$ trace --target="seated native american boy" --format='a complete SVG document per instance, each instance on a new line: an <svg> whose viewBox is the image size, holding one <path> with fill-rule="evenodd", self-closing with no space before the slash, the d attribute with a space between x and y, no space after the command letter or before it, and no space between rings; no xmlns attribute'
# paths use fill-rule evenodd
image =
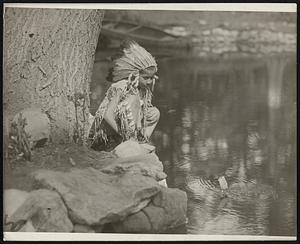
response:
<svg viewBox="0 0 300 244"><path fill-rule="evenodd" d="M152 55L137 43L135 41L125 40L121 45L119 52L112 58L112 67L110 68L107 80L113 83L107 91L104 99L97 110L89 135L92 142L91 146L95 149L109 151L122 142L133 139L141 143L147 143L152 133L158 122L160 115L159 110L151 104L151 100L155 82L158 78L156 75L157 69L157 64Z"/></svg>

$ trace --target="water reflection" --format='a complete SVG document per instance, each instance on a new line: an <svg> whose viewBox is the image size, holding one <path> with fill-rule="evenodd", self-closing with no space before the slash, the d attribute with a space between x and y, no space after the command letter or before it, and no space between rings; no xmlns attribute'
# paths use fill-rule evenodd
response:
<svg viewBox="0 0 300 244"><path fill-rule="evenodd" d="M153 139L168 174L168 184L172 187L178 187L188 192L189 199L188 214L188 233L209 234L243 234L266 235L295 235L295 211L296 180L295 176L296 158L296 123L295 90L296 78L295 57L272 57L261 59L239 59L223 62L219 60L173 59L159 62L161 82L157 88L154 102L161 110L161 120ZM211 180L224 174L236 193L224 200L209 184L198 184L203 180Z"/></svg>

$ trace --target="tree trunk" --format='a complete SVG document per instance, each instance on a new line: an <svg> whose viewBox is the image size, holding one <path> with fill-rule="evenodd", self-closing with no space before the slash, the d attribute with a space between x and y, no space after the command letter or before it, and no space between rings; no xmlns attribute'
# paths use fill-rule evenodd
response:
<svg viewBox="0 0 300 244"><path fill-rule="evenodd" d="M85 136L88 125L87 121L89 110L89 88L97 43L104 12L100 10L78 9L41 9L19 8L5 8L4 43L4 114L10 121L13 115L26 108L33 107L39 107L47 114L51 122L51 138L54 143L76 141L85 141Z"/></svg>

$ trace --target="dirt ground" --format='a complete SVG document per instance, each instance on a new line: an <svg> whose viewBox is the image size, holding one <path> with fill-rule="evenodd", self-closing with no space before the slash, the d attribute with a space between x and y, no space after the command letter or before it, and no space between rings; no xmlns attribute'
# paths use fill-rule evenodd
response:
<svg viewBox="0 0 300 244"><path fill-rule="evenodd" d="M73 168L87 168L85 167L101 168L111 163L116 156L112 153L102 151L98 152L76 144L66 144L56 145L52 144L42 148L37 148L32 151L32 158L30 162L22 159L18 160L4 160L4 189L8 189L13 188L28 191L35 189L34 181L31 176L32 173L39 169L45 169L61 171L67 171Z"/></svg>

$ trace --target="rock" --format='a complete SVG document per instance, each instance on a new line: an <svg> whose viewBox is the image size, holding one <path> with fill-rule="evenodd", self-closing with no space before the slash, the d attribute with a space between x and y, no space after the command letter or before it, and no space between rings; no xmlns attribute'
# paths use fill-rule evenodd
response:
<svg viewBox="0 0 300 244"><path fill-rule="evenodd" d="M93 227L94 232L95 230L95 233L102 233L104 225L96 225L94 226Z"/></svg>
<svg viewBox="0 0 300 244"><path fill-rule="evenodd" d="M25 201L28 198L29 194L28 192L16 189L7 189L9 190L4 190L4 204L3 208L4 212L4 223L8 222L7 221ZM34 232L36 231L32 224L31 220L27 220L25 224L17 231L24 232ZM4 224L4 231L11 231L12 224L7 224L9 225Z"/></svg>
<svg viewBox="0 0 300 244"><path fill-rule="evenodd" d="M42 112L39 108L31 108L23 110L14 116L13 121L13 122L17 122L18 119L20 115L20 113L22 114L22 118L25 118L27 124L24 128L25 132L30 136L29 139L32 145L40 144L38 145L41 146L46 143L49 139L50 135L50 121L46 114Z"/></svg>
<svg viewBox="0 0 300 244"><path fill-rule="evenodd" d="M151 201L150 197L149 199L146 199L142 201L135 207L131 210L131 214L139 212L139 211L147 206Z"/></svg>
<svg viewBox="0 0 300 244"><path fill-rule="evenodd" d="M168 229L174 228L174 227L186 224L187 197L186 193L178 189L166 188L162 187L160 192L155 196L150 204L137 213L129 216L122 222L114 223L114 228L117 232L134 233L161 233Z"/></svg>
<svg viewBox="0 0 300 244"><path fill-rule="evenodd" d="M185 192L181 190L174 188L161 188L161 191L155 196L153 200L153 204L154 206L159 208L163 208L165 212L164 218L164 222L163 226L165 226L168 228L172 228L186 223L187 200L187 196ZM152 223L155 230L156 225L158 230L159 228L159 224L161 223L155 223L155 218L154 216ZM147 208L145 208L145 212L147 212Z"/></svg>
<svg viewBox="0 0 300 244"><path fill-rule="evenodd" d="M62 172L47 170L39 170L32 175L40 186L56 190L62 197L69 211L69 215L73 223L77 224L96 225L101 225L119 220L134 212L138 211L145 206L144 201L150 198L159 192L160 188L158 184L153 178L131 173L119 174L113 175L105 174L99 170L90 168L84 169L73 169L69 172Z"/></svg>
<svg viewBox="0 0 300 244"><path fill-rule="evenodd" d="M73 228L73 232L78 233L95 233L95 231L92 227L87 225L75 224Z"/></svg>
<svg viewBox="0 0 300 244"><path fill-rule="evenodd" d="M128 140L118 145L113 151L119 158L124 158L134 156L141 155L149 153L149 148L148 150L145 146L141 146L138 142L132 140Z"/></svg>
<svg viewBox="0 0 300 244"><path fill-rule="evenodd" d="M7 214L8 217L12 215L24 202L27 198L28 198L29 194L28 192L16 189L6 189L8 190L4 190L4 213Z"/></svg>
<svg viewBox="0 0 300 244"><path fill-rule="evenodd" d="M159 184L160 185L167 188L168 186L167 187L167 183L166 179L164 179L158 182Z"/></svg>
<svg viewBox="0 0 300 244"><path fill-rule="evenodd" d="M158 181L162 180L166 178L166 174L163 171L163 165L161 161L160 161L155 153L149 153L151 154L147 154L117 159L111 164L100 170L103 172L109 174L118 174L121 172L126 172L137 173L145 176L149 176L157 180Z"/></svg>
<svg viewBox="0 0 300 244"><path fill-rule="evenodd" d="M37 190L30 192L26 199L20 207L8 218L8 222L16 223L19 221L27 220L31 220L32 224L36 231L41 232L71 232L73 228L72 224L68 217L68 212L61 198L56 192L42 189L43 190Z"/></svg>
<svg viewBox="0 0 300 244"><path fill-rule="evenodd" d="M140 211L137 213L129 216L122 222L115 223L113 227L115 232L120 233L151 233L152 229L151 222L150 222L148 217L147 216L143 211Z"/></svg>
<svg viewBox="0 0 300 244"><path fill-rule="evenodd" d="M207 21L202 19L199 19L198 22L200 25L207 25Z"/></svg>
<svg viewBox="0 0 300 244"><path fill-rule="evenodd" d="M210 35L211 33L211 31L209 30L205 30L201 33L204 35Z"/></svg>

